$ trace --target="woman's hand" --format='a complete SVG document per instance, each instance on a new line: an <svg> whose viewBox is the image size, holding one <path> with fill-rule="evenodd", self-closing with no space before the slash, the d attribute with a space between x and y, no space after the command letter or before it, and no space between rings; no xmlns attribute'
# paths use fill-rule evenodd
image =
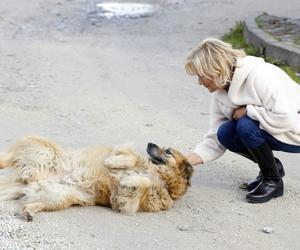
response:
<svg viewBox="0 0 300 250"><path fill-rule="evenodd" d="M188 163L189 162L192 166L196 165L204 163L203 162L202 158L198 155L195 153L193 153L187 156Z"/></svg>
<svg viewBox="0 0 300 250"><path fill-rule="evenodd" d="M233 111L233 116L231 117L235 120L237 120L242 117L246 115L247 113L246 106L242 106L238 108Z"/></svg>

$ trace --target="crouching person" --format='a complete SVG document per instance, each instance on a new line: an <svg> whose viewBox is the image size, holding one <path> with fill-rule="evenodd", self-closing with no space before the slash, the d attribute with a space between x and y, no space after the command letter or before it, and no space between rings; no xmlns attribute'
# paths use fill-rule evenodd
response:
<svg viewBox="0 0 300 250"><path fill-rule="evenodd" d="M251 160L257 164L260 170L259 174L256 179L248 183L244 183L241 187L249 191L246 197L247 201L253 203L262 203L284 194L284 187L282 178L285 174L282 163L273 154L273 150L294 153L300 153L300 86L289 77L286 73L276 66L265 62L262 58L247 56L243 50L234 50L230 44L212 38L203 40L198 47L188 56L185 68L188 74L198 77L198 83L208 89L212 94L211 103L210 128L203 140L188 157L189 162L194 165L212 161L220 157L227 149Z"/></svg>

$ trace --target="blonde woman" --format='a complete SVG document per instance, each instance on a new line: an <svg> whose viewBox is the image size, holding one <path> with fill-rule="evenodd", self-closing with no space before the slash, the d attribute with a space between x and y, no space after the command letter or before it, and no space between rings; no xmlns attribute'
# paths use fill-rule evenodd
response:
<svg viewBox="0 0 300 250"><path fill-rule="evenodd" d="M210 128L203 140L187 158L192 165L202 164L219 158L227 149L248 158L258 164L260 172L254 181L245 183L243 187L249 191L246 197L248 202L257 203L266 202L275 197L282 196L284 189L282 178L285 174L281 162L273 156L273 150L295 153L300 153L300 86L295 82L283 71L279 68L266 62L261 58L246 55L243 50L236 50L229 44L213 38L208 38L201 42L199 46L188 56L185 68L188 74L198 77L198 82L212 93L211 105Z"/></svg>

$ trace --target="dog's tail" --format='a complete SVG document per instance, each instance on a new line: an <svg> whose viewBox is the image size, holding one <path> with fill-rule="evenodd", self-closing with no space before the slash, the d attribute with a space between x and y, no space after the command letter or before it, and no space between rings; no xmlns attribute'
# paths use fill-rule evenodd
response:
<svg viewBox="0 0 300 250"><path fill-rule="evenodd" d="M1 152L0 155L0 169L1 169L5 168L9 166L11 161L12 155L11 153L7 153Z"/></svg>
<svg viewBox="0 0 300 250"><path fill-rule="evenodd" d="M14 173L10 173L8 174L0 174L0 201L11 200L18 199L22 194L22 190L24 186L25 185L17 181L15 176ZM14 172L14 170L11 170L11 172Z"/></svg>

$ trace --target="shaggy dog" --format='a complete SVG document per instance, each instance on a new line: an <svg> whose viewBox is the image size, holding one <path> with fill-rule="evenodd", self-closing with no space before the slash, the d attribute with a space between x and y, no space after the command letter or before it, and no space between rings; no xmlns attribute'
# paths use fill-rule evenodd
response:
<svg viewBox="0 0 300 250"><path fill-rule="evenodd" d="M22 201L21 214L27 221L32 220L34 215L41 211L51 211L60 210L75 205L89 206L94 205L108 206L117 211L127 214L133 214L138 211L147 212L154 212L171 208L174 201L185 193L189 185L193 169L184 156L178 150L161 148L149 142L147 150L149 158L143 157L127 146L114 148L98 146L84 149L66 149L46 139L36 136L28 136L21 139L5 153L0 156L0 168L11 168L9 175L0 175L0 200L20 199Z"/></svg>

